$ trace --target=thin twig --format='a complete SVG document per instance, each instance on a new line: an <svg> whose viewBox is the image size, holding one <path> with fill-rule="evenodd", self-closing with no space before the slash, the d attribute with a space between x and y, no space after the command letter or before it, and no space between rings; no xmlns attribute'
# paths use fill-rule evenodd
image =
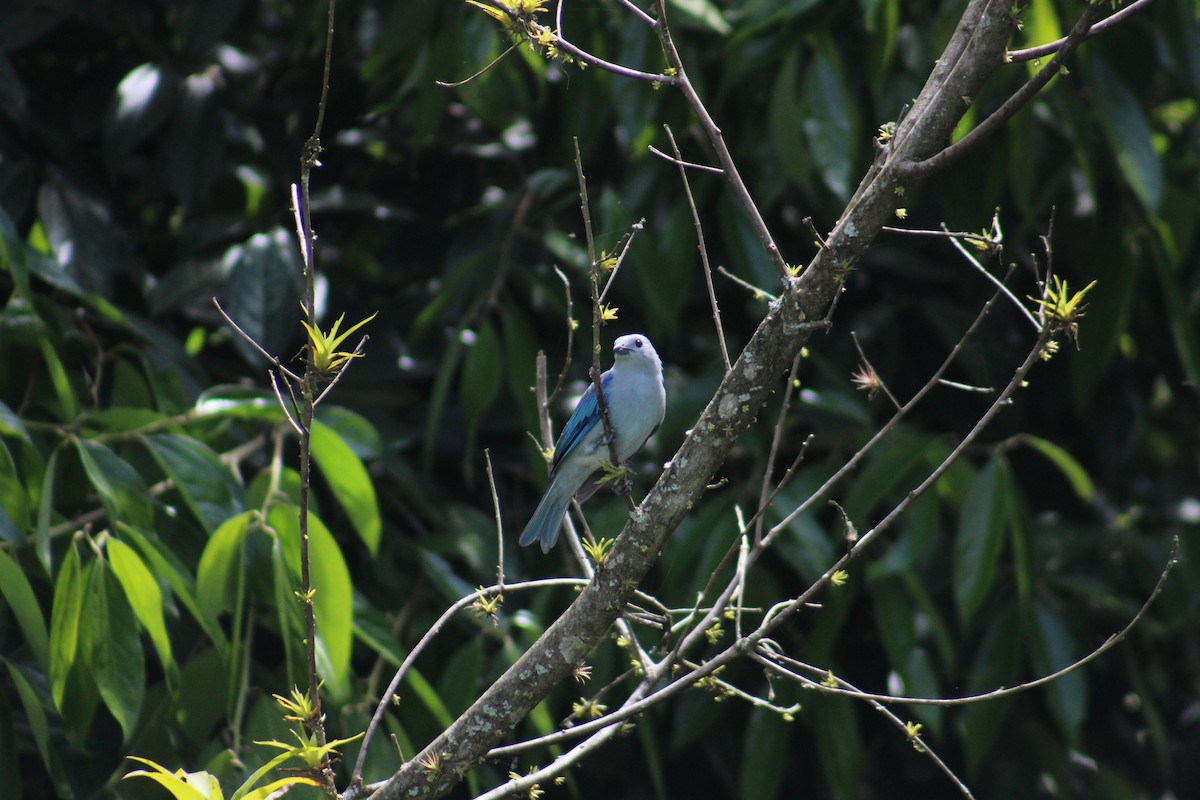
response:
<svg viewBox="0 0 1200 800"><path fill-rule="evenodd" d="M269 371L268 373L272 387L281 410L289 423L298 436L303 436L303 431L299 422L294 416L292 410L289 410L279 387L278 378L277 374L273 371ZM293 409L295 405L293 397Z"/></svg>
<svg viewBox="0 0 1200 800"><path fill-rule="evenodd" d="M772 293L758 287L732 273L723 266L718 266L718 272L739 285L753 293L755 299L773 301L778 298Z"/></svg>
<svg viewBox="0 0 1200 800"><path fill-rule="evenodd" d="M497 586L502 594L504 590L504 541L503 528L500 504L495 481L489 448L484 449L487 476L492 499L496 526L498 550L497 567Z"/></svg>
<svg viewBox="0 0 1200 800"><path fill-rule="evenodd" d="M675 71L675 83L683 94L688 105L704 130L716 154L726 179L748 218L767 255L783 284L788 285L790 278L786 261L778 248L762 215L741 176L720 130L684 70L682 59L674 43L667 23L666 0L656 0L658 11L658 31L661 43L671 66Z"/></svg>
<svg viewBox="0 0 1200 800"><path fill-rule="evenodd" d="M721 167L717 167L683 160L677 156L672 156L651 145L647 147L651 153L659 157L668 162L684 168L697 170L719 175L723 175L724 171Z"/></svg>
<svg viewBox="0 0 1200 800"><path fill-rule="evenodd" d="M855 331L851 331L850 336L862 362L869 371L869 374L874 376L878 386L892 403L893 407L899 410L901 406L876 370L863 349Z"/></svg>
<svg viewBox="0 0 1200 800"><path fill-rule="evenodd" d="M351 777L351 786L362 784L362 771L370 744L386 709L390 705L400 684L418 657L437 636L455 615L481 598L486 598L501 592L501 586L483 587L468 595L462 597L445 610L409 652L399 667L380 700L364 735ZM507 592L529 591L544 588L566 586L584 586L588 581L577 578L552 578L509 584L502 588Z"/></svg>
<svg viewBox="0 0 1200 800"><path fill-rule="evenodd" d="M445 82L438 80L433 81L437 86L445 88L458 88L468 84L484 75L498 64L507 56L522 44L518 42L513 44L502 53L482 68L470 76L460 81L449 82Z"/></svg>
<svg viewBox="0 0 1200 800"><path fill-rule="evenodd" d="M609 258L615 257L615 262L608 273L604 286L600 294L598 302L603 303L619 272L632 245L633 239L637 232L643 230L645 221L643 218L631 226L629 233L622 236L615 246Z"/></svg>
<svg viewBox="0 0 1200 800"><path fill-rule="evenodd" d="M891 431L934 388L964 348L966 343L982 323L1001 294L998 290L983 306L977 316L929 379L851 458L806 500L790 512L778 523L774 525L763 541L768 544L791 524L793 520L821 498L837 483L854 470L869 451Z"/></svg>
<svg viewBox="0 0 1200 800"><path fill-rule="evenodd" d="M849 682L835 676L834 680L843 688L833 688L819 681L807 678L787 669L773 659L785 658L776 653L765 655L760 651L754 651L748 655L754 661L773 673L783 677L799 681L801 686L828 694L850 697L868 702L904 733L918 752L928 756L935 764L955 785L964 797L973 798L974 796L966 785L933 750L922 736L910 734L908 725L877 699L860 691ZM820 673L821 680L827 680L829 672Z"/></svg>
<svg viewBox="0 0 1200 800"><path fill-rule="evenodd" d="M700 256L719 346L726 372L731 368L731 364L722 326L720 312L713 283L707 248L702 225L678 145L669 125L663 125L674 154L697 236L697 245Z"/></svg>
<svg viewBox="0 0 1200 800"><path fill-rule="evenodd" d="M1014 686L1002 687L984 693L948 698L927 698L869 693L856 688L849 690L826 686L789 670L789 674L821 692L884 703L946 707L958 706L1003 698L1046 685L1084 667L1124 640L1148 612L1164 588L1171 572L1178 562L1179 537L1174 535L1168 557L1154 587L1133 617L1117 632L1111 635L1085 656L1060 669ZM781 666L786 664L807 670L820 677L827 675L826 671L791 658L779 653L771 653L767 659Z"/></svg>
<svg viewBox="0 0 1200 800"><path fill-rule="evenodd" d="M318 406L331 392L340 381L352 362L363 355L365 351L365 347L369 339L369 335L364 335L357 344L350 358L343 362L328 385L324 388L314 401L314 406Z"/></svg>
<svg viewBox="0 0 1200 800"><path fill-rule="evenodd" d="M620 468L616 438L612 425L602 383L600 364L602 311L600 303L599 282L599 266L596 256L586 181L577 137L573 137L575 161L588 258L592 305L592 331L593 335L592 358L589 376L596 393L597 404L611 463L614 468ZM624 496L631 511L635 509L631 494L627 491Z"/></svg>
<svg viewBox="0 0 1200 800"><path fill-rule="evenodd" d="M1048 82L1063 68L1063 63L1084 40L1095 19L1100 13L1101 3L1087 3L1075 25L1059 47L1050 61L986 118L961 138L923 161L898 164L896 168L906 180L923 178L946 167L998 130L1019 110L1043 89Z"/></svg>
<svg viewBox="0 0 1200 800"><path fill-rule="evenodd" d="M1030 310L1017 298L1004 282L999 279L983 266L975 256L962 243L958 237L951 236L949 241L977 271L1000 290L1022 313L1031 323L1036 331L1041 329L1041 325Z"/></svg>
<svg viewBox="0 0 1200 800"><path fill-rule="evenodd" d="M554 389L547 394L543 399L546 406L557 396L563 386L571 364L573 349L573 337L576 324L573 318L573 306L569 278L561 269L555 266L554 270L563 283L566 306L566 317L567 339L563 368L559 373ZM547 448L553 445L553 439L548 433L545 440Z"/></svg>
<svg viewBox="0 0 1200 800"><path fill-rule="evenodd" d="M1092 25L1085 38L1089 39L1124 21L1128 17L1148 7L1155 0L1135 0L1127 6L1118 10L1108 17ZM1048 43L1006 53L1006 59L1010 62L1019 62L1037 59L1058 51L1066 42L1068 38L1064 37Z"/></svg>
<svg viewBox="0 0 1200 800"><path fill-rule="evenodd" d="M302 381L301 377L290 370L280 362L278 358L267 351L252 337L239 326L223 308L215 296L211 301L228 325L234 329L240 336L249 343L276 369L280 371L289 378L297 382Z"/></svg>

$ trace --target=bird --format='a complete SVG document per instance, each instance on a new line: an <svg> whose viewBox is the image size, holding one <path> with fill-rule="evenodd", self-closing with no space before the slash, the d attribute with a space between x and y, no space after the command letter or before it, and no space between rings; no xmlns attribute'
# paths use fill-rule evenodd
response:
<svg viewBox="0 0 1200 800"><path fill-rule="evenodd" d="M551 465L549 483L534 513L519 539L521 547L538 541L544 553L548 553L557 540L564 516L572 498L581 502L595 492L600 483L589 479L611 459L594 383L583 394L557 440ZM638 332L617 337L613 345L614 365L600 376L600 382L619 461L623 463L636 454L659 428L665 415L665 391L661 361L648 337Z"/></svg>

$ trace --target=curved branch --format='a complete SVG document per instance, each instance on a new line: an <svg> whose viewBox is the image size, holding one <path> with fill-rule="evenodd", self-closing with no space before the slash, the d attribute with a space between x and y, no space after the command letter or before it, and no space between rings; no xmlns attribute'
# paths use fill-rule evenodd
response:
<svg viewBox="0 0 1200 800"><path fill-rule="evenodd" d="M968 152L994 133L1032 99L1063 67L1063 63L1086 38L1100 10L1100 3L1088 3L1069 35L1061 43L1052 59L990 115L960 139L929 158L916 162L903 163L900 167L904 172L924 177L942 169Z"/></svg>
<svg viewBox="0 0 1200 800"><path fill-rule="evenodd" d="M1127 18L1151 5L1156 0L1135 0L1131 4L1093 25L1088 32L1085 39L1090 39L1119 24ZM1067 42L1067 37L1063 37L1052 42L1020 50L1010 51L1007 55L1009 62L1021 62L1037 59L1058 51Z"/></svg>
<svg viewBox="0 0 1200 800"><path fill-rule="evenodd" d="M784 290L769 306L765 316L650 493L633 513L609 556L571 606L464 714L377 790L380 800L443 797L602 640L631 594L654 563L664 542L691 510L741 434L750 427L812 331L840 289L845 273L854 267L882 227L893 219L905 188L917 185L920 176L904 175L884 157L873 166L826 243L797 279L781 271ZM918 161L939 151L965 109L962 98L976 96L984 83L1003 63L1003 52L1015 26L1005 0L970 0L943 56L899 129L892 153L902 161ZM761 628L729 650L731 660L768 633ZM777 267L784 262L769 239L764 244ZM705 126L717 129L705 112ZM700 672L718 667L711 660Z"/></svg>

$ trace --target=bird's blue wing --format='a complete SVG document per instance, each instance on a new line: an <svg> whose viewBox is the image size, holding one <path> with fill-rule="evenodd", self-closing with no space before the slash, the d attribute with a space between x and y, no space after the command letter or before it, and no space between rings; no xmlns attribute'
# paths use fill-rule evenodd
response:
<svg viewBox="0 0 1200 800"><path fill-rule="evenodd" d="M552 471L577 446L594 426L601 423L598 401L594 385L589 385L563 429L556 445L552 466ZM606 374L601 376L601 384L607 392L611 382L611 375Z"/></svg>

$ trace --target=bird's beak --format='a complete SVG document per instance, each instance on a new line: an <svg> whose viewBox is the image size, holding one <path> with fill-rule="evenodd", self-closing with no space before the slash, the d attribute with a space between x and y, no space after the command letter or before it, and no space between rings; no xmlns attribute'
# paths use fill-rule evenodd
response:
<svg viewBox="0 0 1200 800"><path fill-rule="evenodd" d="M614 355L627 354L631 350L627 347L619 345L615 345L613 349Z"/></svg>

